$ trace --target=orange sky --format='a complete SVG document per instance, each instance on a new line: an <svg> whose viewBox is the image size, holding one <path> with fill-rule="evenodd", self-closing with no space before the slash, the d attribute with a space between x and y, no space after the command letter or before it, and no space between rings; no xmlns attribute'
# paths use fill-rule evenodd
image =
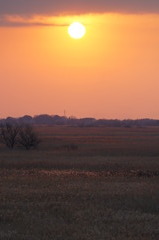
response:
<svg viewBox="0 0 159 240"><path fill-rule="evenodd" d="M0 27L0 79L1 83L0 106L0 118L10 116L35 115L44 113L63 115L65 109L67 116L106 118L159 118L159 14L145 14L141 15L129 14L98 14L94 15L87 15L47 18L41 19L46 23L52 23L56 26L32 26L10 27ZM85 37L79 40L75 40L70 37L67 32L68 25L74 21L80 21L86 25L87 33ZM16 21L23 21L23 19L18 19ZM32 22L36 21L37 16Z"/></svg>

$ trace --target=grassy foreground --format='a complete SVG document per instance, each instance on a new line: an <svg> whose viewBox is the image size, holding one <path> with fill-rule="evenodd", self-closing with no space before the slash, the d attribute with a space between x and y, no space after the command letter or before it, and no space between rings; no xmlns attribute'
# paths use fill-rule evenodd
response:
<svg viewBox="0 0 159 240"><path fill-rule="evenodd" d="M26 151L19 149L12 151L7 150L4 146L0 146L0 240L6 240L103 240L107 239L112 240L159 240L159 128L136 128L132 129L112 128L80 128L58 127L39 127L38 130L42 140L38 150L32 151ZM76 148L68 147L76 145Z"/></svg>

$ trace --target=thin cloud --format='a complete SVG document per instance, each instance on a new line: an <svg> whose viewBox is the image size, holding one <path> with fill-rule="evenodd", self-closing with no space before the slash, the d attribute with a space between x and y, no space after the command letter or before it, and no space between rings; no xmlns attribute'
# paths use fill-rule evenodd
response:
<svg viewBox="0 0 159 240"><path fill-rule="evenodd" d="M68 26L68 24L58 23L53 20L55 19L51 19L49 22L48 19L45 17L34 16L32 17L24 17L16 15L3 15L5 16L0 16L0 27L26 27L41 26L59 27Z"/></svg>
<svg viewBox="0 0 159 240"><path fill-rule="evenodd" d="M67 26L65 25L52 24L42 23L26 23L28 22L24 23L16 23L12 22L14 23L8 22L1 22L0 20L0 26L3 27L26 27L39 26L39 27L41 26L48 27L46 26L51 27L58 27Z"/></svg>
<svg viewBox="0 0 159 240"><path fill-rule="evenodd" d="M4 18L5 19L1 18L0 21L0 26L3 27L32 27L37 26L41 27L39 26L48 27L58 27L69 26L65 24L46 23L40 22L28 22L27 20L22 22L18 21L20 22L9 21Z"/></svg>

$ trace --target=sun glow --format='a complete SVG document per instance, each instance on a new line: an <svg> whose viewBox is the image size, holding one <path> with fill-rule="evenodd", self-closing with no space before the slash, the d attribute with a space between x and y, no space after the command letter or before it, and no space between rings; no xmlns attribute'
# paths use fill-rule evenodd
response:
<svg viewBox="0 0 159 240"><path fill-rule="evenodd" d="M68 32L71 37L75 39L79 39L83 37L86 33L86 29L84 25L78 22L75 22L71 24L68 29Z"/></svg>

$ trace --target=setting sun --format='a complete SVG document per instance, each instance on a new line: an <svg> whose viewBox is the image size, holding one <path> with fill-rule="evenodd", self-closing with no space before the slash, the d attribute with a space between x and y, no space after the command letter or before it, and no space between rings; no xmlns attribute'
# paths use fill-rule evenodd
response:
<svg viewBox="0 0 159 240"><path fill-rule="evenodd" d="M86 33L86 29L84 25L78 22L75 22L71 24L68 29L68 32L71 37L75 39L79 39L83 37Z"/></svg>

